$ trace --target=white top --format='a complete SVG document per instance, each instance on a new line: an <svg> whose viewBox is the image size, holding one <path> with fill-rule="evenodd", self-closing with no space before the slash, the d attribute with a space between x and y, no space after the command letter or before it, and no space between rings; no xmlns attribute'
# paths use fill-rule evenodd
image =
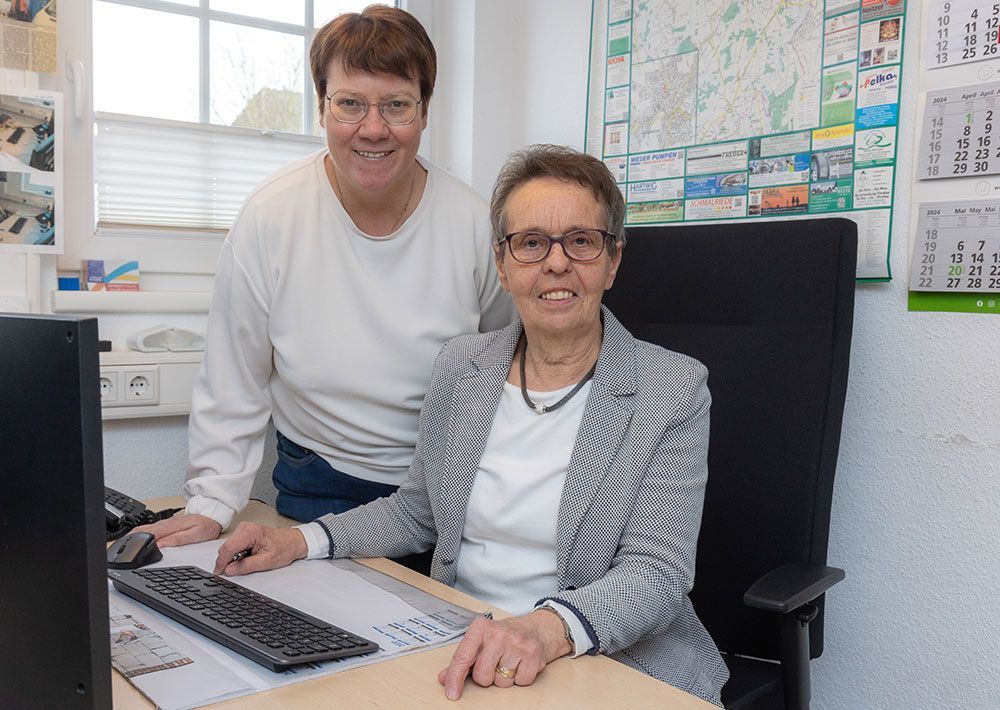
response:
<svg viewBox="0 0 1000 710"><path fill-rule="evenodd" d="M540 414L528 408L519 387L506 382L469 498L465 524L457 562L455 588L514 614L523 614L532 610L538 600L559 592L557 573L557 518L567 470L591 385L589 380L572 398L556 410ZM548 602L569 624L576 648L573 655L580 655L592 646L577 616L557 602ZM536 404L553 405L576 385L544 393L528 390L529 398Z"/></svg>
<svg viewBox="0 0 1000 710"><path fill-rule="evenodd" d="M457 564L455 588L516 615L531 612L539 599L558 593L557 562L557 517L568 465L592 382L587 382L569 401L557 409L540 415L526 406L519 387L506 382L471 491ZM549 600L544 605L554 608L569 626L574 646L573 656L583 654L593 646L579 618L563 604ZM317 523L297 526L305 535L311 559L329 555L329 540ZM554 404L571 390L574 385L544 393L529 391L529 398L537 404Z"/></svg>
<svg viewBox="0 0 1000 710"><path fill-rule="evenodd" d="M500 287L493 262L487 204L470 187L420 158L429 173L419 206L396 232L386 237L371 238L356 227L336 197L324 170L325 150L290 164L260 185L245 202L221 250L207 332L207 351L194 387L189 432L188 512L207 515L227 527L236 511L245 507L262 454L268 418L292 441L319 454L336 469L369 481L397 485L403 480L416 444L419 413L434 360L443 343L456 335L502 327L513 321L513 305Z"/></svg>

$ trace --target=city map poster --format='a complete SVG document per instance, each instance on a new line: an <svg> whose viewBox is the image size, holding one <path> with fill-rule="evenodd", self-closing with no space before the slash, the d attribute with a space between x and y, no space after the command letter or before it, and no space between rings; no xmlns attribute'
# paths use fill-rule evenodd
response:
<svg viewBox="0 0 1000 710"><path fill-rule="evenodd" d="M798 3L722 0L593 0L586 150L604 161L619 184L626 201L626 225L668 225L716 220L790 219L844 216L856 222L859 230L858 279L888 280L905 12L905 0L804 0Z"/></svg>

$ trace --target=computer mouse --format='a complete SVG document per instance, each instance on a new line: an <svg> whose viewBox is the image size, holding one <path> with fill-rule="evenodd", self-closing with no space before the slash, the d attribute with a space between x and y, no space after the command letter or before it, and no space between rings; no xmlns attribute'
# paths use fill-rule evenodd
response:
<svg viewBox="0 0 1000 710"><path fill-rule="evenodd" d="M146 532L132 532L112 544L107 550L107 563L109 569L134 569L160 561L163 556L157 545L153 534Z"/></svg>

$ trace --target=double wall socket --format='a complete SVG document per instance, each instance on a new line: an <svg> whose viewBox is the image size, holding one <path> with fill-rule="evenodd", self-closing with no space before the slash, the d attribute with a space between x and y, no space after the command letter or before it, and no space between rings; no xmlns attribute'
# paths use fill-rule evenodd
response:
<svg viewBox="0 0 1000 710"><path fill-rule="evenodd" d="M159 404L159 369L157 364L146 364L131 366L101 366L100 372L101 407L151 406Z"/></svg>

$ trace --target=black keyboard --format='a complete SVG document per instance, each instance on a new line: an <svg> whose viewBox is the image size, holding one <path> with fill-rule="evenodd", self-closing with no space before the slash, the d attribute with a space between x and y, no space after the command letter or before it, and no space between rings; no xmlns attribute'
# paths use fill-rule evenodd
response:
<svg viewBox="0 0 1000 710"><path fill-rule="evenodd" d="M298 664L324 661L375 652L379 645L220 577L195 567L185 566L124 570L108 570L108 576L120 592L131 597L271 670L281 671Z"/></svg>
<svg viewBox="0 0 1000 710"><path fill-rule="evenodd" d="M8 143L16 144L23 135L25 131L23 127L19 127L15 129L7 140Z"/></svg>
<svg viewBox="0 0 1000 710"><path fill-rule="evenodd" d="M8 230L11 233L15 234L19 234L22 230L24 226L27 222L27 219L23 217L19 217Z"/></svg>

